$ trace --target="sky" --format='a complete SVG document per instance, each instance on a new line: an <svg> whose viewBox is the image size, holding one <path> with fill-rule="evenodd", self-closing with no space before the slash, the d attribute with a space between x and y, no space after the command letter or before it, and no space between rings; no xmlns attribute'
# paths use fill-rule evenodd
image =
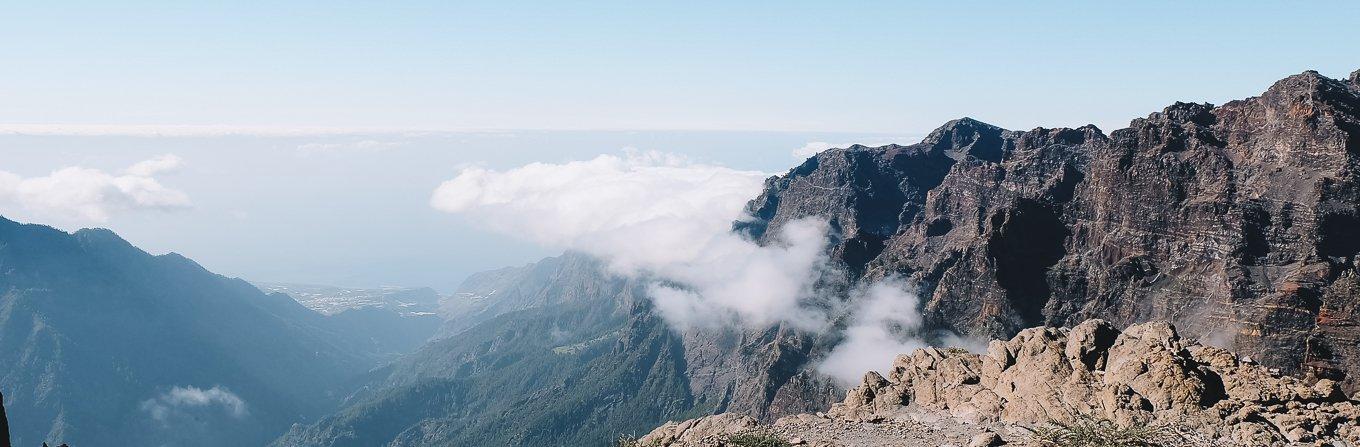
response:
<svg viewBox="0 0 1360 447"><path fill-rule="evenodd" d="M556 250L431 207L432 191L470 166L504 170L535 162L559 163L634 149L687 156L701 163L764 173L781 173L818 148L853 143L910 143L949 119L968 116L1011 129L1095 124L1107 132L1178 100L1218 103L1258 94L1279 78L1310 69L1338 78L1360 68L1359 2L1350 2L629 2L24 2L5 6L0 30L0 190L11 184L10 199L0 198L0 215L72 229L89 226L109 227L152 253L180 252L221 273L256 280L357 286L428 285L448 291L471 272L532 261Z"/></svg>

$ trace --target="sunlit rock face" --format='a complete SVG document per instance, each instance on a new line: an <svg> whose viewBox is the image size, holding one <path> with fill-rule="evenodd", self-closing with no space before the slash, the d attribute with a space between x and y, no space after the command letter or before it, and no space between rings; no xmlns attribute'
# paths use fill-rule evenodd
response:
<svg viewBox="0 0 1360 447"><path fill-rule="evenodd" d="M1072 325L1087 318L1102 317L1121 327L1146 320L1174 321L1186 336L1241 351L1286 373L1305 373L1339 380L1348 391L1360 385L1360 350L1356 347L1357 254L1360 250L1360 85L1356 74L1344 81L1307 72L1278 81L1260 96L1220 105L1177 103L1107 135L1094 127L1007 131L969 119L951 121L917 145L833 149L818 154L784 176L768 180L765 191L747 207L757 220L737 226L755 239L765 238L787 222L806 216L827 216L838 235L832 254L855 279L903 276L921 286L928 326L978 336L1003 337L1035 325Z"/></svg>
<svg viewBox="0 0 1360 447"><path fill-rule="evenodd" d="M1360 438L1360 402L1348 399L1330 379L1307 380L1281 374L1234 352L1181 339L1175 327L1164 322L1139 323L1120 331L1104 320L1088 320L1071 328L1039 327L1025 329L1009 340L992 340L984 353L928 347L899 355L888 371L866 373L858 385L828 411L786 417L765 425L749 417L730 413L664 424L640 439L640 444L679 447L718 447L730 436L743 433L767 433L785 439L809 439L810 446L932 446L959 430L971 435L971 446L1000 445L998 433L1004 433L1009 444L1030 445L1036 427L1104 421L1115 427L1155 427L1170 445L1274 446L1293 445L1354 445ZM926 428L918 422L944 420L944 424Z"/></svg>

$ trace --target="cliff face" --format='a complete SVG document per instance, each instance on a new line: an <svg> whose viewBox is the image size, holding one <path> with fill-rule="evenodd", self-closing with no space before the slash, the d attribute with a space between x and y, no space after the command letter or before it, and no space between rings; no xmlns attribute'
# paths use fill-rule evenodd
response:
<svg viewBox="0 0 1360 447"><path fill-rule="evenodd" d="M853 279L901 276L920 285L930 326L979 336L1007 337L1035 325L1071 325L1088 318L1104 318L1121 327L1154 319L1172 321L1189 336L1235 348L1283 371L1339 379L1349 391L1360 385L1360 329L1355 326L1360 291L1356 262L1360 235L1360 71L1343 82L1308 71L1277 82L1260 96L1219 105L1178 103L1106 135L1094 127L1008 131L969 119L950 122L916 145L835 149L823 152L781 177L771 179L749 209L758 220L738 227L760 240L788 221L807 216L827 216L840 234L832 253Z"/></svg>
<svg viewBox="0 0 1360 447"><path fill-rule="evenodd" d="M11 442L9 436L9 430L7 417L5 413L3 402L3 394L0 394L0 447L11 447Z"/></svg>

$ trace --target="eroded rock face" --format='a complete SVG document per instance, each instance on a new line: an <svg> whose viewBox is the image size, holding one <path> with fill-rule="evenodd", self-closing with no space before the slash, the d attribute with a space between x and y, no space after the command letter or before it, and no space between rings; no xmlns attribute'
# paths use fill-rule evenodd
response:
<svg viewBox="0 0 1360 447"><path fill-rule="evenodd" d="M1104 320L1089 320L1070 329L1045 327L1025 329L1009 341L993 341L985 354L928 348L898 357L887 377L872 372L829 412L833 417L854 420L884 420L910 408L939 410L971 422L1032 424L1071 422L1080 415L1112 420L1121 424L1166 424L1192 430L1229 445L1278 445L1324 441L1360 442L1360 403L1347 399L1333 379L1319 379L1312 383L1242 360L1229 351L1182 340L1173 326L1162 322L1138 324L1120 333Z"/></svg>
<svg viewBox="0 0 1360 447"><path fill-rule="evenodd" d="M783 176L768 180L765 191L747 207L757 219L738 228L763 241L789 221L810 216L826 217L837 231L832 253L853 281L896 275L921 286L929 327L984 337L1009 337L1032 325L1071 326L1090 318L1103 318L1119 326L1160 319L1175 323L1187 337L1234 348L1288 374L1307 374L1339 381L1348 392L1360 387L1360 325L1355 324L1360 293L1356 259L1360 244L1360 71L1343 81L1310 71L1278 81L1260 96L1220 105L1177 103L1107 135L1092 126L1012 132L969 119L950 122L916 145L832 149L819 154ZM1158 396L1157 404L1179 403L1185 396ZM1176 365L1152 365L1171 374Z"/></svg>
<svg viewBox="0 0 1360 447"><path fill-rule="evenodd" d="M656 445L689 444L700 444L719 441L724 435L737 433L754 428L758 425L756 420L748 416L734 413L724 413L715 415L678 422L670 422L656 429L638 440L638 444L646 446Z"/></svg>

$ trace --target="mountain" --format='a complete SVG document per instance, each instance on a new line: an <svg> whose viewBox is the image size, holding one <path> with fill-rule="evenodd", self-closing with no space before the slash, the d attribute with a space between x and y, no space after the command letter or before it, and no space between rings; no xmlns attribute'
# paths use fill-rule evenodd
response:
<svg viewBox="0 0 1360 447"><path fill-rule="evenodd" d="M736 223L733 229L767 245L786 223L812 215L831 221L831 257L847 284L898 276L920 286L927 333L942 330L980 337L1009 338L1025 327L1074 325L1088 318L1106 318L1119 328L1150 320L1171 320L1191 338L1244 351L1268 366L1336 380L1349 390L1356 388L1355 299L1360 290L1355 260L1360 244L1356 159L1360 146L1360 72L1343 82L1309 72L1281 80L1261 96L1218 106L1178 103L1107 135L1093 126L1013 132L966 118L947 123L916 145L830 149L766 183L764 191L747 206L752 219ZM297 425L276 446L440 445L597 445L681 414L741 413L769 422L785 415L822 409L839 399L837 388L812 368L841 335L812 334L777 325L759 330L674 330L661 325L640 288L645 280L612 277L595 261L569 254L532 265L475 275L441 306L449 319L435 342L380 372L336 414L311 425Z"/></svg>
<svg viewBox="0 0 1360 447"><path fill-rule="evenodd" d="M224 446L263 445L296 422L330 411L353 379L375 365L377 354L370 347L346 345L346 336L337 332L327 319L281 294L266 295L244 281L220 276L177 254L154 256L139 250L108 230L89 229L68 233L45 226L17 223L0 217L0 389L4 389L11 431L15 445L70 444L85 447L137 445L179 445Z"/></svg>
<svg viewBox="0 0 1360 447"><path fill-rule="evenodd" d="M336 414L309 426L297 426L274 444L281 446L589 445L621 433L644 430L657 420L678 417L695 406L686 380L679 342L657 317L644 310L648 305L641 282L608 275L598 261L580 255L570 254L511 271L500 272L504 284L514 287L494 296L539 301L505 306L515 308L431 344L380 371L375 380Z"/></svg>
<svg viewBox="0 0 1360 447"><path fill-rule="evenodd" d="M644 432L663 420L727 411L753 413L807 411L832 402L838 395L830 385L791 368L809 348L810 337L777 327L752 332L676 331L655 315L645 293L649 279L613 276L601 262L580 254L570 253L526 266L473 275L450 300L465 297L481 311L480 323L451 319L445 325L447 335L383 369L336 414L310 425L299 425L275 442L275 446L602 445L618 436ZM816 390L808 394L786 395L783 389Z"/></svg>
<svg viewBox="0 0 1360 447"><path fill-rule="evenodd" d="M1310 71L1280 80L1259 96L1220 105L1177 103L1107 135L1092 126L1013 132L966 118L948 123L916 145L835 149L818 154L784 176L770 179L749 210L757 219L738 228L761 241L788 221L807 216L827 216L838 235L832 256L857 278L902 277L920 285L927 327L986 337L1010 337L1022 328L1041 325L1070 326L1088 318L1104 318L1121 327L1150 319L1172 321L1190 337L1236 349L1282 371L1338 379L1349 392L1360 386L1360 326L1356 325L1360 291L1356 259L1360 244L1360 71L1343 81Z"/></svg>

